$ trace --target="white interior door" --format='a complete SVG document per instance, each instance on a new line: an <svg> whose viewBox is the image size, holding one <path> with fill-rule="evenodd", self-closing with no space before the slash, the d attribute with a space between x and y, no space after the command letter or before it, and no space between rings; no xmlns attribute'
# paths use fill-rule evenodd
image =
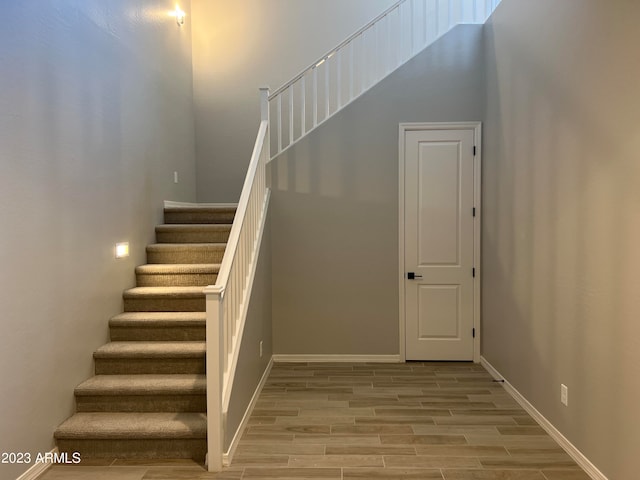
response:
<svg viewBox="0 0 640 480"><path fill-rule="evenodd" d="M474 261L475 245L474 230L475 210L475 127L463 128L403 129L404 173L404 298L405 325L405 355L407 360L474 360L474 304L476 273Z"/></svg>

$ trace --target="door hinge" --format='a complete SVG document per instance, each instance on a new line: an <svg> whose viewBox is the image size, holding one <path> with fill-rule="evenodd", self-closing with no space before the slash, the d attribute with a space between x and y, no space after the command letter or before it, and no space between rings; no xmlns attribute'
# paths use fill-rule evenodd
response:
<svg viewBox="0 0 640 480"><path fill-rule="evenodd" d="M477 150L476 146L474 146L473 149L473 155L476 156Z"/></svg>
<svg viewBox="0 0 640 480"><path fill-rule="evenodd" d="M474 279L475 277L476 269L474 268L472 268L472 275Z"/></svg>
<svg viewBox="0 0 640 480"><path fill-rule="evenodd" d="M473 207L472 212L473 217L476 217L476 209L477 208Z"/></svg>
<svg viewBox="0 0 640 480"><path fill-rule="evenodd" d="M475 338L475 328L473 328L472 331L472 337Z"/></svg>

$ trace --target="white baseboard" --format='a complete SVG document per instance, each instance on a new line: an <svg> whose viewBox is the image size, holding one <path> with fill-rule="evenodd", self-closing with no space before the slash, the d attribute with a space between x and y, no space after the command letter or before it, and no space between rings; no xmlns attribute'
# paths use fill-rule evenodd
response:
<svg viewBox="0 0 640 480"><path fill-rule="evenodd" d="M482 356L480 362L487 371L496 379L501 381L504 388L541 426L593 480L608 480L606 476L594 465L548 420L511 384Z"/></svg>
<svg viewBox="0 0 640 480"><path fill-rule="evenodd" d="M222 207L227 208L233 208L238 206L238 203L203 203L181 202L165 200L164 203L164 208L176 208L181 207L200 208Z"/></svg>
<svg viewBox="0 0 640 480"><path fill-rule="evenodd" d="M243 432L250 418L262 390L268 378L274 362L273 357L272 357L269 362L257 387L251 399L240 424L230 444L228 452L223 453L223 466L229 466L230 464Z"/></svg>
<svg viewBox="0 0 640 480"><path fill-rule="evenodd" d="M292 362L307 362L311 363L324 362L330 363L335 362L345 362L362 363L366 362L377 363L401 363L400 355L359 355L309 354L276 354L272 356L275 363Z"/></svg>
<svg viewBox="0 0 640 480"><path fill-rule="evenodd" d="M39 477L52 466L52 463L47 462L45 463L42 462L34 464L26 471L17 478L17 480L35 480ZM58 454L58 448L56 447L48 453L54 454Z"/></svg>

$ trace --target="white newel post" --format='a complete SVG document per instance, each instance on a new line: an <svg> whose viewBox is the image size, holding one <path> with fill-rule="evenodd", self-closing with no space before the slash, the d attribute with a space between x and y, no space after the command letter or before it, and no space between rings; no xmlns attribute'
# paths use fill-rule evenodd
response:
<svg viewBox="0 0 640 480"><path fill-rule="evenodd" d="M203 290L206 296L206 363L207 397L207 464L209 472L222 471L222 462L224 443L224 431L222 405L222 395L224 368L224 349L223 344L224 334L223 317L224 288L216 285L210 285Z"/></svg>
<svg viewBox="0 0 640 480"><path fill-rule="evenodd" d="M264 86L259 88L260 100L261 121L267 121L267 127L268 125L267 133L265 137L265 147L269 158L271 157L270 140L270 127L269 98L270 90L268 86Z"/></svg>

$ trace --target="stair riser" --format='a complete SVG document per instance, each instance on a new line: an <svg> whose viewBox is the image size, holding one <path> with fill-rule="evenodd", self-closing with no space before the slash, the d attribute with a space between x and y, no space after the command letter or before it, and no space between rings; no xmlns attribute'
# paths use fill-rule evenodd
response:
<svg viewBox="0 0 640 480"><path fill-rule="evenodd" d="M195 232L172 232L156 231L156 239L157 243L227 243L229 236L229 231Z"/></svg>
<svg viewBox="0 0 640 480"><path fill-rule="evenodd" d="M205 438L199 439L74 439L70 440L64 439L57 439L58 451L68 453L79 452L82 459L95 458L143 458L147 459L170 458L186 458L195 460L200 463L204 462L207 446Z"/></svg>
<svg viewBox="0 0 640 480"><path fill-rule="evenodd" d="M206 395L116 395L76 396L76 406L78 412L187 412L202 413L206 412Z"/></svg>
<svg viewBox="0 0 640 480"><path fill-rule="evenodd" d="M206 329L204 325L201 327L175 327L153 328L115 327L110 327L110 333L111 341L202 341L206 340Z"/></svg>
<svg viewBox="0 0 640 480"><path fill-rule="evenodd" d="M202 312L206 311L206 305L205 296L192 298L159 298L155 297L145 298L124 298L124 312Z"/></svg>
<svg viewBox="0 0 640 480"><path fill-rule="evenodd" d="M113 359L99 358L95 359L95 375L132 374L205 374L205 362L204 357L201 358L154 358L150 359L146 358L142 359L134 358L121 358Z"/></svg>
<svg viewBox="0 0 640 480"><path fill-rule="evenodd" d="M150 264L184 264L221 263L224 253L224 247L219 248L183 250L174 250L168 249L160 251L156 250L147 250L147 262Z"/></svg>
<svg viewBox="0 0 640 480"><path fill-rule="evenodd" d="M214 284L217 278L217 274L136 274L137 286L141 287L152 286L205 286Z"/></svg>
<svg viewBox="0 0 640 480"><path fill-rule="evenodd" d="M232 224L235 214L232 212L212 212L208 211L198 212L174 212L164 211L164 224Z"/></svg>

